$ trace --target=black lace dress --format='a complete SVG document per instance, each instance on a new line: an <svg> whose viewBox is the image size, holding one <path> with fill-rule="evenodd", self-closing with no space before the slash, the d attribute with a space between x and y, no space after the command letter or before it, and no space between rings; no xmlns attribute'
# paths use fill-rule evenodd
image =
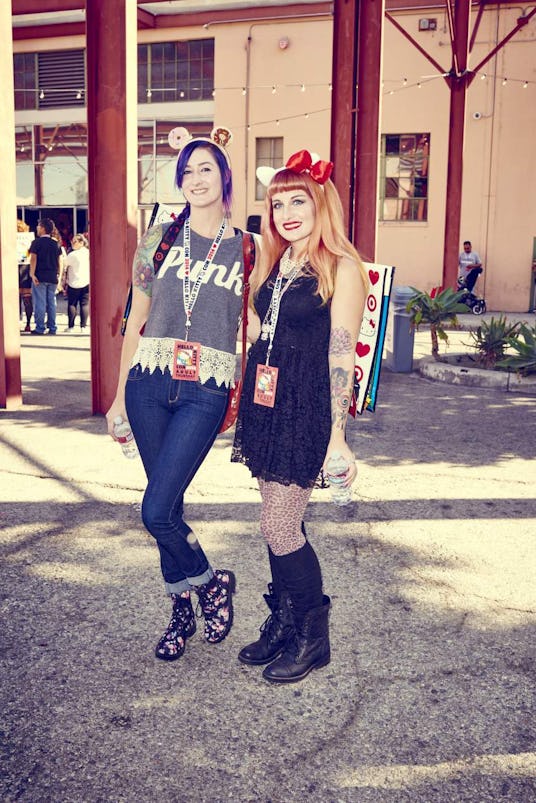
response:
<svg viewBox="0 0 536 803"><path fill-rule="evenodd" d="M296 484L304 488L313 487L318 477L325 455L331 432L331 417L328 351L330 332L330 307L315 293L317 282L313 277L301 276L294 280L282 296L269 365L279 368L275 403L273 409L253 402L257 364L265 364L268 341L260 339L250 348L231 460L247 465L253 476L286 485ZM256 310L262 322L270 303L274 283L278 270L277 265L260 290L255 302Z"/></svg>

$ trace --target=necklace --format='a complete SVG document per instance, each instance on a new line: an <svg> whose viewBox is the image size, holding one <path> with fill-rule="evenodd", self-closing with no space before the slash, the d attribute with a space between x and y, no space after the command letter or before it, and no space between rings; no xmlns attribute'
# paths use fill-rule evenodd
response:
<svg viewBox="0 0 536 803"><path fill-rule="evenodd" d="M291 259L290 255L292 250L292 246L288 246L280 260L279 272L285 277L296 269L298 273L303 268L307 261L308 257L306 253L297 261Z"/></svg>
<svg viewBox="0 0 536 803"><path fill-rule="evenodd" d="M279 271L275 282L269 307L261 325L261 332L260 336L261 340L270 340L268 351L267 364L268 365L271 349L279 312L279 307L283 296L294 280L299 274L306 260L306 257L298 263L292 263L288 257L290 250L290 245L280 261ZM287 256L288 268L287 274L284 271L283 258ZM283 280L287 283L282 287Z"/></svg>

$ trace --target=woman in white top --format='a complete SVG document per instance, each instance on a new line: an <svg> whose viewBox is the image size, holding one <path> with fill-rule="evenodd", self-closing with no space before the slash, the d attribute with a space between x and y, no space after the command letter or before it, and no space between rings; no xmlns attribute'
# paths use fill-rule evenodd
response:
<svg viewBox="0 0 536 803"><path fill-rule="evenodd" d="M64 260L63 285L67 292L68 304L68 325L67 332L73 333L78 304L80 308L80 325L82 334L86 331L89 309L89 258L88 241L85 236L78 234L73 237L71 242L73 249Z"/></svg>

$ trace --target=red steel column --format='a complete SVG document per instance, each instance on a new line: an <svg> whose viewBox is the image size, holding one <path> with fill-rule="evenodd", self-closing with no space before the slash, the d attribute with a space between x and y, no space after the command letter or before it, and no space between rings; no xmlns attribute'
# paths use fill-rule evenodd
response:
<svg viewBox="0 0 536 803"><path fill-rule="evenodd" d="M121 345L120 326L137 238L136 220L137 210L137 4L128 0L86 0L88 124L89 225L91 265L91 357L93 414L106 412L115 395Z"/></svg>
<svg viewBox="0 0 536 803"><path fill-rule="evenodd" d="M443 287L456 287L460 233L463 174L463 161L466 100L466 91L471 75L467 71L469 40L470 0L456 0L454 17L453 62L450 76L446 79L450 89L450 117L449 121L450 133L448 147L444 252L443 273Z"/></svg>
<svg viewBox="0 0 536 803"><path fill-rule="evenodd" d="M353 242L362 256L369 261L374 261L376 255L378 189L378 171L382 78L382 49L384 10L384 0L360 0L359 9L358 66L356 165L355 171L356 183L354 210Z"/></svg>
<svg viewBox="0 0 536 803"><path fill-rule="evenodd" d="M356 96L357 74L357 41L359 0L335 0L334 7L333 34L331 141L331 158L334 163L333 179L341 199L349 238L352 239L354 219L354 208L355 153L357 100Z"/></svg>
<svg viewBox="0 0 536 803"><path fill-rule="evenodd" d="M20 356L18 272L16 244L16 179L14 97L11 3L0 3L0 30L5 33L0 51L0 150L0 163L2 167L2 177L0 183L0 381L0 407L12 409L21 405L22 399Z"/></svg>

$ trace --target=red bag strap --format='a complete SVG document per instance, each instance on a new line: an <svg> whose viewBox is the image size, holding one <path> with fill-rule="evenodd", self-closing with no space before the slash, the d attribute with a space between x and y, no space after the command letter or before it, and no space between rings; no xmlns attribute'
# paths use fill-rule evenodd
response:
<svg viewBox="0 0 536 803"><path fill-rule="evenodd" d="M247 336L248 314L248 309L250 286L249 281L255 262L255 243L253 235L248 232L243 232L242 236L243 252L243 283L242 298L243 302L242 317L242 345L241 368L241 378L244 379L246 364Z"/></svg>

